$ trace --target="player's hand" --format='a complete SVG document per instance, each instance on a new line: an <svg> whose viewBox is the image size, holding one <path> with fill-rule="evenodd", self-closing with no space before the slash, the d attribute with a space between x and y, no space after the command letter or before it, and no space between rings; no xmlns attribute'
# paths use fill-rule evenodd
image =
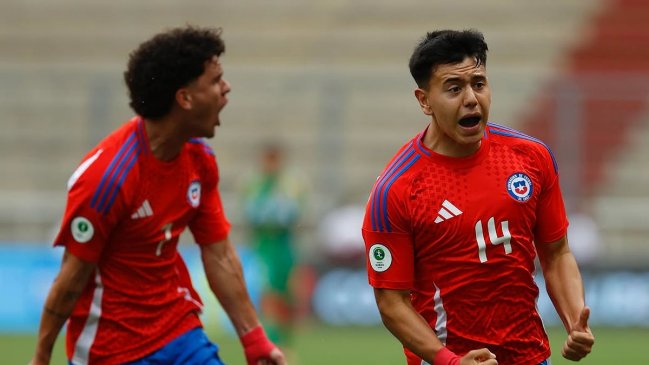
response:
<svg viewBox="0 0 649 365"><path fill-rule="evenodd" d="M568 337L563 346L562 351L562 356L567 359L574 361L579 361L590 353L595 340L587 322L590 314L590 310L588 307L584 307L581 312L579 318L576 323L572 325Z"/></svg>
<svg viewBox="0 0 649 365"><path fill-rule="evenodd" d="M473 350L464 355L461 359L459 365L498 365L495 354L491 353L487 348L481 348L483 349Z"/></svg>
<svg viewBox="0 0 649 365"><path fill-rule="evenodd" d="M246 359L248 365L288 365L284 355L278 347L274 347L268 354L259 356L254 355L250 356L246 350Z"/></svg>
<svg viewBox="0 0 649 365"><path fill-rule="evenodd" d="M285 357L281 350L268 339L262 326L258 326L251 331L247 333L240 338L244 349L247 365L287 365Z"/></svg>
<svg viewBox="0 0 649 365"><path fill-rule="evenodd" d="M268 358L261 359L257 361L258 362L254 365L287 365L287 362L284 355L279 348L275 347L270 353Z"/></svg>
<svg viewBox="0 0 649 365"><path fill-rule="evenodd" d="M448 349L448 348L444 347L438 351L433 360L433 365L497 365L496 356L487 349L485 348L470 351L462 357L459 356Z"/></svg>

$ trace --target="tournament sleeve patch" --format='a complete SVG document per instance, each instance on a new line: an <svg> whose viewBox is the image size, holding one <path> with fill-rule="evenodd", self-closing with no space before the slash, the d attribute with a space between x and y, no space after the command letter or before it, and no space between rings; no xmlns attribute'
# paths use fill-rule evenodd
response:
<svg viewBox="0 0 649 365"><path fill-rule="evenodd" d="M369 259L371 266L374 271L381 272L388 270L391 265L392 261L392 255L389 249L383 244L378 243L371 246L369 250Z"/></svg>
<svg viewBox="0 0 649 365"><path fill-rule="evenodd" d="M85 217L79 216L72 220L70 229L73 237L77 242L81 243L85 243L91 240L94 234L94 228L91 222Z"/></svg>

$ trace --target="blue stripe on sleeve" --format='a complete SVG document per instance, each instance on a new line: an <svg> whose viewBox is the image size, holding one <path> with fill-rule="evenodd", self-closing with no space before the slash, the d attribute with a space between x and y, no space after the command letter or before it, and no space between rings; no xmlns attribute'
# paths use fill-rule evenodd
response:
<svg viewBox="0 0 649 365"><path fill-rule="evenodd" d="M415 152L411 142L399 155L387 169L376 184L375 189L373 194L371 210L372 212L372 226L374 231L383 231L383 226L380 218L381 200L381 191L385 183L397 169L401 167L406 160Z"/></svg>
<svg viewBox="0 0 649 365"><path fill-rule="evenodd" d="M126 153L122 157L119 162L117 166L114 170L106 187L96 208L100 212L104 212L108 198L110 196L118 178L123 170L126 163L132 156L139 145L136 139L130 146Z"/></svg>
<svg viewBox="0 0 649 365"><path fill-rule="evenodd" d="M215 154L211 147L206 143L204 139L200 138L191 138L188 143L194 144L198 144L202 146L203 147L203 151L209 155L215 156Z"/></svg>
<svg viewBox="0 0 649 365"><path fill-rule="evenodd" d="M430 156L432 155L423 145L421 141L421 138L418 137L417 139L417 143L419 147L419 148L422 152L428 156Z"/></svg>
<svg viewBox="0 0 649 365"><path fill-rule="evenodd" d="M115 198L123 183L126 177L138 158L142 148L137 147L135 152L130 154L130 160L128 164L125 169L121 172L121 176L114 189L106 206L103 210L103 214L107 214L109 210L112 206L114 202Z"/></svg>
<svg viewBox="0 0 649 365"><path fill-rule="evenodd" d="M135 132L129 136L125 142L120 148L117 154L113 158L103 175L99 185L97 189L94 194L90 204L91 208L95 208L97 201L102 194L103 189L109 178L113 172L113 169L118 162L126 151L128 147L135 137ZM96 210L100 210L98 206Z"/></svg>
<svg viewBox="0 0 649 365"><path fill-rule="evenodd" d="M391 227L389 223L388 217L387 204L387 198L388 192L391 186L396 180L399 177L415 163L422 155L417 154L412 158L410 162L395 174L387 185L383 195L383 199L385 202L383 205L383 218L385 222L387 232L392 232Z"/></svg>

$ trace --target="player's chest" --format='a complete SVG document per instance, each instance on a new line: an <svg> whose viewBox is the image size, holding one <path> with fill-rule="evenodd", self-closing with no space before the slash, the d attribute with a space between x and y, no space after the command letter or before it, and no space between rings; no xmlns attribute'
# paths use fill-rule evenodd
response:
<svg viewBox="0 0 649 365"><path fill-rule="evenodd" d="M169 241L178 237L195 215L203 200L206 183L205 179L196 171L190 168L181 169L173 174L151 174L145 177L130 198L130 208L122 221L121 232L125 237L133 238L143 244L154 243L162 240Z"/></svg>
<svg viewBox="0 0 649 365"><path fill-rule="evenodd" d="M490 227L501 227L497 230L502 231L503 225L512 226L519 232L528 232L533 228L537 203L542 190L541 181L541 171L533 164L523 159L508 162L507 164L487 163L476 167L460 169L433 168L423 172L414 182L410 198L413 220L413 228L416 232L425 232L427 236L458 239L466 235L471 236L476 230L489 231Z"/></svg>

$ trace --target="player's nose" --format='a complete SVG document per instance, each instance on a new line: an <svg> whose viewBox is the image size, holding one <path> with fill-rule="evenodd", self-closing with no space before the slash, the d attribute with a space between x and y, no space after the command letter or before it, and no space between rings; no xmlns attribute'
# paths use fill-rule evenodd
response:
<svg viewBox="0 0 649 365"><path fill-rule="evenodd" d="M476 105L478 103L476 95L475 96L475 91L471 88L465 88L465 90L463 96L463 104L468 107L472 107Z"/></svg>

